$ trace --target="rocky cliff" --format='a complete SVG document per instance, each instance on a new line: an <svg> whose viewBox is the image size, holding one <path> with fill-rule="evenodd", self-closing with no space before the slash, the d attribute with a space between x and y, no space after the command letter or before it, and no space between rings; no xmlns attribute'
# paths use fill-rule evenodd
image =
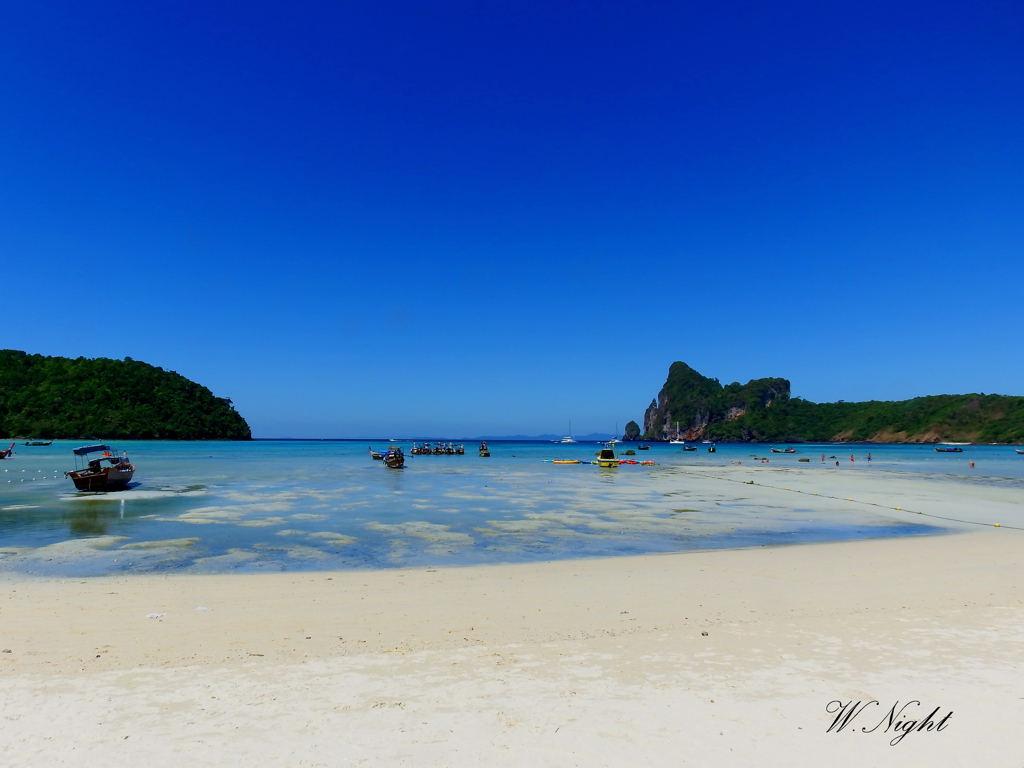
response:
<svg viewBox="0 0 1024 768"><path fill-rule="evenodd" d="M779 398L790 398L790 381L778 378L753 379L745 385L735 382L723 387L718 380L705 377L682 362L674 362L670 368L666 384L644 413L643 436L649 440L681 439L689 441L707 439L710 424L723 421L734 421L746 415L748 411L768 408Z"/></svg>

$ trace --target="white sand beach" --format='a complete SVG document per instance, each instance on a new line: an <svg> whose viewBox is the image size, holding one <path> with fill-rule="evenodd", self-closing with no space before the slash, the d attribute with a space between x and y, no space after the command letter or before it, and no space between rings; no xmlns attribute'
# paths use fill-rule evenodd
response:
<svg viewBox="0 0 1024 768"><path fill-rule="evenodd" d="M848 504L878 504L878 515L923 518L918 511L966 520L952 534L823 544L474 567L229 575L182 575L47 579L6 574L0 582L0 764L7 766L334 766L361 765L455 766L710 766L1021 766L1024 716L1024 537L1020 490L895 476L827 478L809 472L726 469L705 482L746 482L757 499L800 493L799 504L839 515ZM897 701L905 720L948 715L942 730L915 730L890 746L898 732L875 726ZM834 718L825 708L835 701L877 701L841 732L826 732Z"/></svg>

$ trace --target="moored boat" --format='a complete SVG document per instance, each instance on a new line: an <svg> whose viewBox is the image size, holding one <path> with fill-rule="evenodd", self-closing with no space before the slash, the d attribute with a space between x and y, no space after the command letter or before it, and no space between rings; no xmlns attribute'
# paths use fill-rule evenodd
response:
<svg viewBox="0 0 1024 768"><path fill-rule="evenodd" d="M638 450L650 450L650 446L648 445L642 444L638 446Z"/></svg>
<svg viewBox="0 0 1024 768"><path fill-rule="evenodd" d="M485 441L482 441L479 447L479 457L490 457L489 449Z"/></svg>
<svg viewBox="0 0 1024 768"><path fill-rule="evenodd" d="M697 446L693 445L684 445L683 449L681 450L690 452L692 451L696 451L697 450Z"/></svg>
<svg viewBox="0 0 1024 768"><path fill-rule="evenodd" d="M23 444L26 446L47 446L51 445L53 441L51 440L49 441L27 441Z"/></svg>
<svg viewBox="0 0 1024 768"><path fill-rule="evenodd" d="M685 440L681 439L680 436L679 423L677 420L676 424L676 428L677 434L675 439L670 440L670 444L685 444Z"/></svg>
<svg viewBox="0 0 1024 768"><path fill-rule="evenodd" d="M1019 448L1015 448L1016 453L1022 455L1024 455L1024 450L1023 450Z"/></svg>
<svg viewBox="0 0 1024 768"><path fill-rule="evenodd" d="M599 453L597 462L600 467L613 468L617 468L619 465L619 461L612 447L604 447Z"/></svg>
<svg viewBox="0 0 1024 768"><path fill-rule="evenodd" d="M963 449L957 446L935 446L934 449L937 452L962 453Z"/></svg>
<svg viewBox="0 0 1024 768"><path fill-rule="evenodd" d="M777 449L770 446L770 451L773 453L796 453L795 447L791 447L784 449Z"/></svg>
<svg viewBox="0 0 1024 768"><path fill-rule="evenodd" d="M382 460L383 456L380 453L373 450L372 447L368 447L368 449L372 459L377 460Z"/></svg>
<svg viewBox="0 0 1024 768"><path fill-rule="evenodd" d="M383 456L383 462L385 467L395 469L403 468L405 459L404 455L400 447L396 446L389 446L388 450Z"/></svg>
<svg viewBox="0 0 1024 768"><path fill-rule="evenodd" d="M12 442L7 450L0 449L0 459L5 459L9 458L14 454L13 449L16 443Z"/></svg>
<svg viewBox="0 0 1024 768"><path fill-rule="evenodd" d="M123 490L132 479L135 469L124 451L120 457L109 445L95 444L73 449L76 460L76 470L65 472L65 477L71 477L78 491L100 491ZM92 454L101 454L100 458L89 458ZM80 459L86 466L77 468Z"/></svg>
<svg viewBox="0 0 1024 768"><path fill-rule="evenodd" d="M717 449L716 450L716 446L712 444L708 448L708 452L711 453L715 453Z"/></svg>

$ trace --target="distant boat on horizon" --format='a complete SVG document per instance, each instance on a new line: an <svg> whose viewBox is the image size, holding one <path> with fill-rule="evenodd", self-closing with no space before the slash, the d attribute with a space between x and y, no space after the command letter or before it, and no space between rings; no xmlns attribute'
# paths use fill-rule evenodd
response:
<svg viewBox="0 0 1024 768"><path fill-rule="evenodd" d="M577 442L572 435L571 419L569 422L569 435L562 438L559 442L562 444L573 444Z"/></svg>

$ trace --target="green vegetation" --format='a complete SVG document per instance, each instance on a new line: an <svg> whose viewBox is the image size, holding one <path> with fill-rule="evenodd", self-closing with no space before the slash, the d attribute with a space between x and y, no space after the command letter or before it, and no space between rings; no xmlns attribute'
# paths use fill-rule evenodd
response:
<svg viewBox="0 0 1024 768"><path fill-rule="evenodd" d="M645 413L644 439L661 440L675 437L675 421L680 423L680 435L687 440L708 439L720 441L799 442L855 441L860 442L919 442L964 441L995 443L1024 442L1024 397L971 394L921 397L905 401L873 401L857 403L815 403L790 396L790 382L784 379L757 379L745 385L734 383L723 387L717 380L704 377L682 362L672 364L665 387Z"/></svg>
<svg viewBox="0 0 1024 768"><path fill-rule="evenodd" d="M641 433L639 425L635 421L631 421L626 424L623 439L627 441L635 441L640 437Z"/></svg>
<svg viewBox="0 0 1024 768"><path fill-rule="evenodd" d="M124 360L48 357L11 350L0 350L0 438L151 439L251 439L250 428L228 399L215 397L207 388L173 372L128 358Z"/></svg>

